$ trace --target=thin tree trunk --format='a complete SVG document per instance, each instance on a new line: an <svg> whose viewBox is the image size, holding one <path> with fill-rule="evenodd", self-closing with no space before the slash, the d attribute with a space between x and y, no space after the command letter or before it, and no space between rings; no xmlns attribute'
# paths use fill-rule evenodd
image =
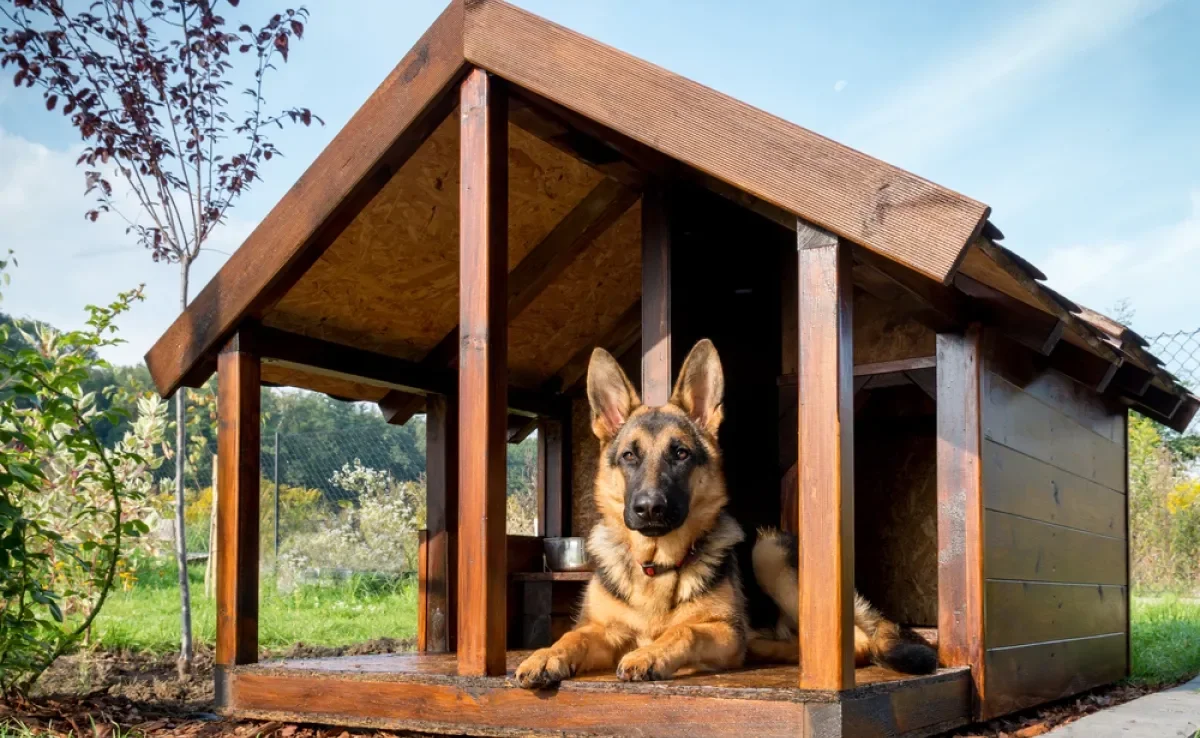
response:
<svg viewBox="0 0 1200 738"><path fill-rule="evenodd" d="M186 505L184 484L186 455L186 388L180 387L176 393L176 442L175 446L176 468L176 548L179 570L179 580L181 604L181 648L178 667L181 679L191 673L193 654L192 625L189 581L188 577L185 514ZM181 312L187 306L189 264L185 258L180 261L181 270L180 295Z"/></svg>

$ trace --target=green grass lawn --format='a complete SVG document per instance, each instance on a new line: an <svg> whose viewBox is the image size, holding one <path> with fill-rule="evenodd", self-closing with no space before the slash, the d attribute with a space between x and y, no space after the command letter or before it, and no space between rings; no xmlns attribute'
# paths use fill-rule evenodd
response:
<svg viewBox="0 0 1200 738"><path fill-rule="evenodd" d="M1132 682L1154 686L1176 682L1200 674L1200 600L1194 599L1185 600L1172 596L1160 597L1134 597L1132 619Z"/></svg>
<svg viewBox="0 0 1200 738"><path fill-rule="evenodd" d="M259 641L263 648L280 649L299 643L318 646L344 646L381 638L405 639L414 637L416 628L416 587L410 582L384 586L362 579L353 579L336 585L300 587L288 593L277 591L268 572L264 574L260 598ZM136 584L129 592L113 592L95 623L92 641L97 647L155 652L169 652L178 648L180 636L179 599L175 567L164 565L141 567ZM199 644L213 644L215 637L215 601L203 595L202 566L190 568L194 639Z"/></svg>

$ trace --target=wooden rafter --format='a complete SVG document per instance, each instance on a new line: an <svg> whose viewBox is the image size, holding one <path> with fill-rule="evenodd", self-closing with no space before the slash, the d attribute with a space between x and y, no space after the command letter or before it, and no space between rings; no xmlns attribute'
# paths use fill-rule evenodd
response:
<svg viewBox="0 0 1200 738"><path fill-rule="evenodd" d="M956 287L973 299L978 311L985 317L988 324L996 326L1001 331L1018 342L1044 356L1049 356L1062 337L1065 329L1065 321L1042 311L960 273L953 281Z"/></svg>
<svg viewBox="0 0 1200 738"><path fill-rule="evenodd" d="M433 394L444 395L453 392L457 382L456 373L449 368L431 369L419 363L263 326L255 326L240 333L242 342L252 346L265 363L293 367L312 374L323 374L357 380L365 380L378 385L404 389L405 394L415 393L425 402L425 395ZM507 396L510 413L526 417L555 416L564 412L565 402L554 393L509 386Z"/></svg>
<svg viewBox="0 0 1200 738"><path fill-rule="evenodd" d="M592 243L637 201L638 192L610 178L605 178L587 195L521 260L508 276L508 321L513 321ZM458 363L459 331L457 325L420 361L421 365L434 369L441 369ZM420 407L420 402L403 397L404 392L392 391L379 402L387 421L392 424L404 424Z"/></svg>
<svg viewBox="0 0 1200 738"><path fill-rule="evenodd" d="M144 357L159 393L166 397L182 386L200 386L213 371L215 350L248 318L257 318L291 288L457 104L457 85L468 68L463 56L463 9L455 2L448 7L267 216Z"/></svg>

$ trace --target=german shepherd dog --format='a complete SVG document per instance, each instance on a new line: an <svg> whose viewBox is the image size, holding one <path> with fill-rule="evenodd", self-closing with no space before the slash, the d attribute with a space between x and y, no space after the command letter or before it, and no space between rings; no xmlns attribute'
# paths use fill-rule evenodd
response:
<svg viewBox="0 0 1200 738"><path fill-rule="evenodd" d="M726 512L727 495L717 434L723 416L724 376L714 344L704 339L695 345L682 366L668 405L645 407L626 375L608 351L594 349L588 371L587 392L601 455L594 490L595 508L601 516L587 542L596 570L587 587L575 628L549 647L534 652L516 669L516 682L529 689L549 688L578 673L614 669L622 681L666 680L681 669L723 670L741 667L749 652L758 660L794 663L799 658L795 629L786 630L788 611L793 625L798 604L796 558L779 534L763 535L755 549L753 563L764 588L781 607L780 626L771 632L750 632L735 548L745 537L738 523ZM912 660L888 658L898 640L887 634L900 632L868 607L856 609L856 624L876 646L868 652L880 663L907 667ZM790 602L784 568L791 565Z"/></svg>
<svg viewBox="0 0 1200 738"><path fill-rule="evenodd" d="M725 511L727 499L716 432L722 420L723 372L714 344L702 339L684 362L668 405L647 408L612 355L598 348L592 354L586 383L595 433L601 443L601 457L594 489L595 508L601 517L587 540L596 571L586 588L577 625L550 647L536 651L517 668L516 681L525 688L546 688L580 672L614 669L622 681L644 681L670 678L680 668L730 669L743 664L748 638L743 592L733 547L745 538L741 528Z"/></svg>

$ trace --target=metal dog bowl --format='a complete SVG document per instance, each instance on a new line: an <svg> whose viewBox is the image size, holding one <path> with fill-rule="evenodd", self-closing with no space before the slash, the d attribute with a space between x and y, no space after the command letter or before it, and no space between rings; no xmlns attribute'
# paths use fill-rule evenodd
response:
<svg viewBox="0 0 1200 738"><path fill-rule="evenodd" d="M544 541L544 550L547 567L552 571L560 572L577 571L589 571L591 567L585 547L585 539L581 537L546 537Z"/></svg>

